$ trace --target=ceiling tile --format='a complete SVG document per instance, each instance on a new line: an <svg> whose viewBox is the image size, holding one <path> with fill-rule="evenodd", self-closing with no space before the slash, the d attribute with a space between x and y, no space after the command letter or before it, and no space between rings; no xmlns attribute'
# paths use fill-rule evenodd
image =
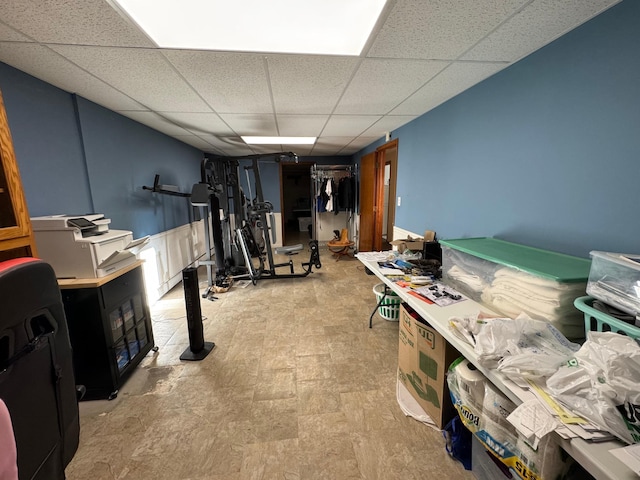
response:
<svg viewBox="0 0 640 480"><path fill-rule="evenodd" d="M496 60L515 61L540 48L604 10L619 2L618 0L537 0L523 9L465 54L462 58L472 60Z"/></svg>
<svg viewBox="0 0 640 480"><path fill-rule="evenodd" d="M365 59L345 92L335 110L339 114L386 114L412 94L440 71L447 66L448 62L387 59Z"/></svg>
<svg viewBox="0 0 640 480"><path fill-rule="evenodd" d="M328 115L277 115L277 120L279 135L284 136L319 136L329 117Z"/></svg>
<svg viewBox="0 0 640 480"><path fill-rule="evenodd" d="M364 57L159 49L129 20L111 7L113 0L0 0L0 60L37 78L127 116L206 151L224 155L246 155L273 150L272 146L246 146L239 134L310 136L321 134L314 147L292 148L310 155L352 154L456 95L615 4L616 0L392 0Z"/></svg>
<svg viewBox="0 0 640 480"><path fill-rule="evenodd" d="M351 154L356 152L376 141L380 140L384 136L360 136L349 143L346 147Z"/></svg>
<svg viewBox="0 0 640 480"><path fill-rule="evenodd" d="M391 132L418 117L415 115L387 115L382 118L363 133L363 136L368 136L366 137L374 136L378 138L384 137L387 132Z"/></svg>
<svg viewBox="0 0 640 480"><path fill-rule="evenodd" d="M52 46L51 48L89 72L101 78L113 87L134 98L151 110L170 112L210 112L211 110L207 105L191 88L162 55L157 50L141 49L65 46Z"/></svg>
<svg viewBox="0 0 640 480"><path fill-rule="evenodd" d="M236 135L222 135L202 134L198 134L199 137L214 147L218 151L227 155L244 155L252 153L249 147L243 142L241 138Z"/></svg>
<svg viewBox="0 0 640 480"><path fill-rule="evenodd" d="M78 67L47 47L36 44L14 43L0 43L0 60L18 69L68 92L77 94L93 102L115 111L122 110L146 110L146 108L131 98Z"/></svg>
<svg viewBox="0 0 640 480"><path fill-rule="evenodd" d="M159 112L159 114L173 122L181 125L186 129L196 134L203 133L225 135L230 135L234 133L224 121L216 113L198 113L166 112Z"/></svg>
<svg viewBox="0 0 640 480"><path fill-rule="evenodd" d="M152 47L156 46L141 31L118 13L104 0L84 0L80 1L66 0L3 0L0 4L0 17L4 23L42 43L90 45Z"/></svg>
<svg viewBox="0 0 640 480"><path fill-rule="evenodd" d="M263 114L222 114L220 116L237 135L247 135L251 136L255 135L260 136L274 136L278 135L277 129L274 117L273 115Z"/></svg>
<svg viewBox="0 0 640 480"><path fill-rule="evenodd" d="M336 104L348 82L359 60L354 57L335 57L291 55L268 55L267 60L276 113L299 114L328 114L332 112Z"/></svg>
<svg viewBox="0 0 640 480"><path fill-rule="evenodd" d="M199 149L203 151L213 151L215 150L213 146L201 138L196 135L174 135L174 139L175 138L181 141Z"/></svg>
<svg viewBox="0 0 640 480"><path fill-rule="evenodd" d="M507 66L503 63L455 62L428 83L391 112L391 115L420 115L430 110L488 77Z"/></svg>
<svg viewBox="0 0 640 480"><path fill-rule="evenodd" d="M14 42L21 41L25 41L27 42L31 40L26 36L16 31L10 27L0 22L0 41L10 41Z"/></svg>
<svg viewBox="0 0 640 480"><path fill-rule="evenodd" d="M191 133L179 126L172 123L154 112L126 111L119 111L120 114L156 130L171 136L176 135L188 135Z"/></svg>
<svg viewBox="0 0 640 480"><path fill-rule="evenodd" d="M236 54L215 52L167 50L165 55L191 85L209 104L217 113L269 113L273 112L266 71L263 57L255 54Z"/></svg>
<svg viewBox="0 0 640 480"><path fill-rule="evenodd" d="M370 115L368 116L363 115L359 116L355 115L332 115L329 119L322 132L322 137L345 137L350 136L354 137L360 135L379 120L380 120L381 116Z"/></svg>
<svg viewBox="0 0 640 480"><path fill-rule="evenodd" d="M398 0L366 56L373 57L435 59L453 60L463 53L529 1L525 0Z"/></svg>
<svg viewBox="0 0 640 480"><path fill-rule="evenodd" d="M317 140L312 151L312 155L338 155L345 145L349 144L350 142L354 140L355 136L320 136Z"/></svg>

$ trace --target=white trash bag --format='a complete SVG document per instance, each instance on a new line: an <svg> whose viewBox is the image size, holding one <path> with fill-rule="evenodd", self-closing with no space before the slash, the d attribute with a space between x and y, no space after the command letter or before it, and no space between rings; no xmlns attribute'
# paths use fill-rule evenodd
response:
<svg viewBox="0 0 640 480"><path fill-rule="evenodd" d="M496 368L505 374L532 378L548 376L556 372L558 368L573 356L580 346L567 340L553 325L545 321L532 319L522 312L516 319L502 318L451 318L450 322L458 335L473 345L479 363L488 368Z"/></svg>
<svg viewBox="0 0 640 480"><path fill-rule="evenodd" d="M569 362L548 378L546 383L548 391L557 399L579 414L628 443L640 443L640 345L637 340L612 332L588 332L586 342Z"/></svg>

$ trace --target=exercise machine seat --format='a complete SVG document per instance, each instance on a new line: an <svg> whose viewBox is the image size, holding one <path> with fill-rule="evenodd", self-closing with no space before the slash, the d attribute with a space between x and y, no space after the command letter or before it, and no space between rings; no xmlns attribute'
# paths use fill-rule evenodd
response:
<svg viewBox="0 0 640 480"><path fill-rule="evenodd" d="M285 255L291 255L303 250L303 245L301 244L297 244L295 245L278 247L274 250L276 254Z"/></svg>
<svg viewBox="0 0 640 480"><path fill-rule="evenodd" d="M6 406L9 412L16 443L18 475L20 480L64 480L64 470L73 457L78 447L79 437L79 419L78 402L72 362L72 351L59 287L52 267L44 261L31 258L19 258L0 263L0 398Z"/></svg>

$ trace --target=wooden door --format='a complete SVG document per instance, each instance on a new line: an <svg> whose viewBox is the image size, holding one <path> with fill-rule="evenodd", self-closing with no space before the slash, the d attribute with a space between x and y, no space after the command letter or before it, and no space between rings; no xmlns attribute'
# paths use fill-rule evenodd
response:
<svg viewBox="0 0 640 480"><path fill-rule="evenodd" d="M360 215L359 251L371 251L374 249L375 215L376 187L375 183L376 173L376 151L366 155L361 158L360 173L360 197L359 201Z"/></svg>
<svg viewBox="0 0 640 480"><path fill-rule="evenodd" d="M379 147L376 151L380 158L379 163L383 171L385 166L389 164L390 172L390 176L388 188L388 202L386 214L387 218L387 225L386 232L381 232L386 234L386 241L389 242L393 239L393 227L395 223L396 180L397 174L398 139L389 142ZM385 244L384 249L390 248L390 244ZM382 201L380 205L384 205L384 197ZM384 185L382 194L384 195Z"/></svg>
<svg viewBox="0 0 640 480"><path fill-rule="evenodd" d="M380 251L382 247L383 210L382 208L384 196L384 164L381 165L381 154L377 151L366 155L361 158L360 181L360 226L359 251Z"/></svg>
<svg viewBox="0 0 640 480"><path fill-rule="evenodd" d="M361 158L360 179L360 226L359 251L378 251L391 248L389 244L383 240L384 209L384 176L385 164L390 164L389 202L387 215L388 227L388 232L387 240L391 240L393 229L395 210L398 139L389 142L377 148L375 152L366 155Z"/></svg>

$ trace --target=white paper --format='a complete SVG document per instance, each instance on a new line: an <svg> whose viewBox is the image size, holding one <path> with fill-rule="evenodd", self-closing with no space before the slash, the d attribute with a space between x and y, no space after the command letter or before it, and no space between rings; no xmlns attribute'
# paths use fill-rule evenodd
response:
<svg viewBox="0 0 640 480"><path fill-rule="evenodd" d="M561 425L554 416L550 414L540 402L536 400L532 400L522 403L506 418L531 444L534 449L537 448L538 441L549 433L553 431Z"/></svg>
<svg viewBox="0 0 640 480"><path fill-rule="evenodd" d="M404 271L399 269L386 267L379 267L379 269L378 269L380 273L386 276L396 276L405 275Z"/></svg>

